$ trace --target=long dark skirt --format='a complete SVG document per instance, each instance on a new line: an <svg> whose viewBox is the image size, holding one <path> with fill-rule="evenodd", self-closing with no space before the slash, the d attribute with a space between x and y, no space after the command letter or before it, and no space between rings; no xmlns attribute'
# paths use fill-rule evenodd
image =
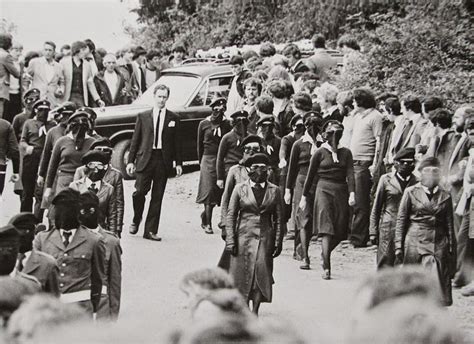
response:
<svg viewBox="0 0 474 344"><path fill-rule="evenodd" d="M325 180L319 180L316 189L313 214L313 234L318 235L332 235L336 239L340 241L346 239L348 234L349 216L348 193L348 189L347 184L340 184Z"/></svg>
<svg viewBox="0 0 474 344"><path fill-rule="evenodd" d="M293 201L292 218L295 224L295 230L299 231L305 228L307 229L312 226L311 217L311 211L313 207L313 197L307 197L307 206L303 211L299 206L303 191L304 184L306 179L306 175L300 174L297 177L294 189Z"/></svg>
<svg viewBox="0 0 474 344"><path fill-rule="evenodd" d="M222 194L221 189L218 188L216 184L217 180L216 167L216 156L212 155L203 155L200 165L200 175L198 191L196 202L200 204L215 205L220 205L221 198Z"/></svg>

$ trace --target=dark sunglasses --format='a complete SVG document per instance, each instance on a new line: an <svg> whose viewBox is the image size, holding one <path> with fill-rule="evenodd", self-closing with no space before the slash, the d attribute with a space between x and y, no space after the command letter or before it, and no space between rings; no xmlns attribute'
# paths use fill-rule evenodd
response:
<svg viewBox="0 0 474 344"><path fill-rule="evenodd" d="M260 152L260 147L256 147L246 146L247 147L243 147L245 148L243 149L245 153L249 153L252 152L256 153Z"/></svg>

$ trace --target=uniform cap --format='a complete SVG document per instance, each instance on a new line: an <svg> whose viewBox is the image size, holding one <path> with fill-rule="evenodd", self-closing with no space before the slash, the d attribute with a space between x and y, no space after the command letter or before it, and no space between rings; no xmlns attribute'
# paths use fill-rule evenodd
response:
<svg viewBox="0 0 474 344"><path fill-rule="evenodd" d="M77 108L75 104L76 103L70 102L68 101L58 107L54 109L58 114L68 115L72 115L76 110Z"/></svg>
<svg viewBox="0 0 474 344"><path fill-rule="evenodd" d="M34 232L35 230L36 225L39 221L38 220L32 213L28 212L22 212L10 218L9 224L13 225L17 230L21 236L28 234L30 232Z"/></svg>
<svg viewBox="0 0 474 344"><path fill-rule="evenodd" d="M97 114L92 108L88 107L82 107L77 110L79 112L84 112L88 114L91 120L95 120L97 118Z"/></svg>
<svg viewBox="0 0 474 344"><path fill-rule="evenodd" d="M260 145L262 144L262 140L259 136L255 135L249 135L243 139L241 145L243 147L246 145L250 143L257 143Z"/></svg>
<svg viewBox="0 0 474 344"><path fill-rule="evenodd" d="M79 118L86 118L89 120L91 120L90 114L87 112L80 109L78 109L70 116L68 120L68 124Z"/></svg>
<svg viewBox="0 0 474 344"><path fill-rule="evenodd" d="M98 150L90 150L82 157L81 161L83 165L86 165L91 162L97 161L103 163L104 165L109 163L110 159L110 155L102 151Z"/></svg>
<svg viewBox="0 0 474 344"><path fill-rule="evenodd" d="M237 111L231 114L230 117L233 119L235 119L239 117L243 117L248 118L249 116L248 112L243 110L238 110L240 111Z"/></svg>
<svg viewBox="0 0 474 344"><path fill-rule="evenodd" d="M23 94L23 99L32 98L36 97L38 99L40 98L40 94L41 94L40 90L36 88L33 88L25 92L24 96Z"/></svg>
<svg viewBox="0 0 474 344"><path fill-rule="evenodd" d="M42 100L37 100L33 105L33 110L45 109L49 111L51 108L51 104L48 100L44 99L40 99Z"/></svg>
<svg viewBox="0 0 474 344"><path fill-rule="evenodd" d="M396 161L405 160L410 160L414 161L415 159L415 149L410 147L409 147L401 149L399 152L398 151L394 157L395 162Z"/></svg>
<svg viewBox="0 0 474 344"><path fill-rule="evenodd" d="M79 198L80 193L70 188L61 191L53 198L52 203L54 205L72 205L77 206Z"/></svg>
<svg viewBox="0 0 474 344"><path fill-rule="evenodd" d="M249 167L253 165L254 164L262 164L269 165L270 163L270 161L267 155L262 153L258 153L246 159L245 163L244 163L246 167Z"/></svg>
<svg viewBox="0 0 474 344"><path fill-rule="evenodd" d="M273 125L275 122L275 117L272 115L266 115L268 116L263 116L256 122L257 126L268 125Z"/></svg>
<svg viewBox="0 0 474 344"><path fill-rule="evenodd" d="M211 102L210 107L212 108L216 106L226 105L227 102L225 98L221 97L215 99Z"/></svg>
<svg viewBox="0 0 474 344"><path fill-rule="evenodd" d="M299 115L294 115L290 122L290 126L295 126L297 122L301 120L302 121L303 121L303 117Z"/></svg>

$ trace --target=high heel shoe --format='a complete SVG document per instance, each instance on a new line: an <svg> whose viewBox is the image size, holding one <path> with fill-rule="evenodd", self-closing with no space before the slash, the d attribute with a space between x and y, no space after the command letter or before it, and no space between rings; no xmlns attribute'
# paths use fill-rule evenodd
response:
<svg viewBox="0 0 474 344"><path fill-rule="evenodd" d="M324 280L328 280L331 279L330 272L330 270L329 269L325 269L323 273L322 272L322 277Z"/></svg>

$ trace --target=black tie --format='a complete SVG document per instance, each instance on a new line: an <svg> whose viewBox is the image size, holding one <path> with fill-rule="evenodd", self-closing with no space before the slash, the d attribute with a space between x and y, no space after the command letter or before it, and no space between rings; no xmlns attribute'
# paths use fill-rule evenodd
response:
<svg viewBox="0 0 474 344"><path fill-rule="evenodd" d="M141 75L141 89L142 93L146 91L146 78L143 68L139 68Z"/></svg>
<svg viewBox="0 0 474 344"><path fill-rule="evenodd" d="M69 240L72 234L72 232L70 231L63 231L64 242L63 240L63 242L65 247L67 247L68 246L70 242Z"/></svg>
<svg viewBox="0 0 474 344"><path fill-rule="evenodd" d="M97 194L98 190L98 188L97 188L95 183L92 183L89 188L89 190L96 194Z"/></svg>
<svg viewBox="0 0 474 344"><path fill-rule="evenodd" d="M160 131L159 125L160 127L160 121L161 109L158 113L158 114L156 122L155 136L154 141L154 148L157 149L158 147L158 142Z"/></svg>

